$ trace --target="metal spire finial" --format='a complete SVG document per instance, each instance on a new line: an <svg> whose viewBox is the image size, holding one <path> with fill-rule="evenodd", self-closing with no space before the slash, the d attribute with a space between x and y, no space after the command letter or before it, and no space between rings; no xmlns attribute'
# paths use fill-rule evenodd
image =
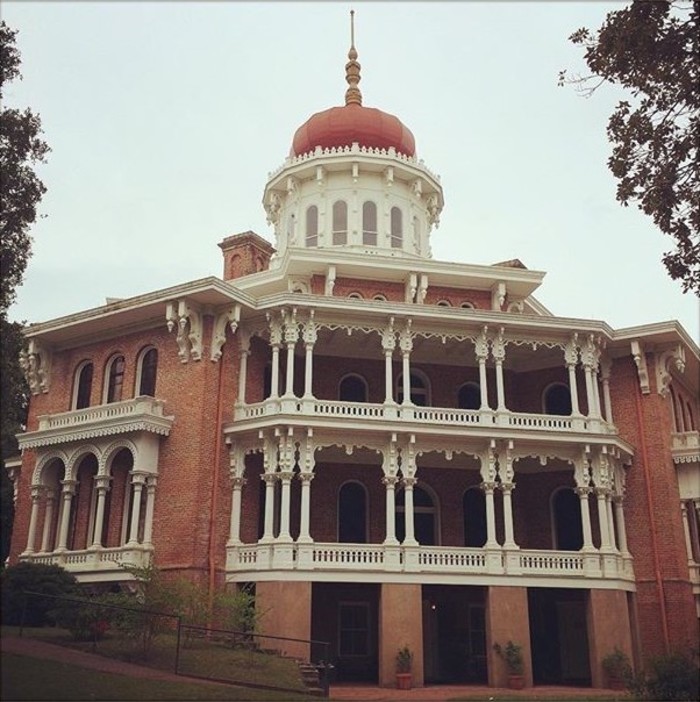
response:
<svg viewBox="0 0 700 702"><path fill-rule="evenodd" d="M362 105L362 96L358 85L361 79L360 72L361 67L357 59L358 55L354 45L354 10L350 10L351 22L351 45L348 54L349 61L345 65L346 73L346 80L349 86L345 94L345 102L346 106L352 104Z"/></svg>

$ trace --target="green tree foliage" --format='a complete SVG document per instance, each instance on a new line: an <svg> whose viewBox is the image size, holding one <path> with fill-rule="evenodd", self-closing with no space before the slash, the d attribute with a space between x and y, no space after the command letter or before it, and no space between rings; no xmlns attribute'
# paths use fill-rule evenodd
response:
<svg viewBox="0 0 700 702"><path fill-rule="evenodd" d="M698 699L698 690L700 690L700 669L697 652L690 655L686 652L675 652L655 657L649 661L646 670L632 678L629 686L636 699L654 701L690 702Z"/></svg>
<svg viewBox="0 0 700 702"><path fill-rule="evenodd" d="M2 602L2 623L6 625L20 625L24 610L24 622L26 626L43 626L52 621L49 614L56 606L56 600L51 597L44 598L35 596L25 597L25 590L51 596L74 597L78 591L77 581L74 576L58 566L26 563L19 563L4 570L1 576Z"/></svg>
<svg viewBox="0 0 700 702"><path fill-rule="evenodd" d="M41 119L29 109L20 110L3 106L0 112L0 262L0 310L6 311L14 299L16 287L21 283L31 251L31 240L29 229L36 219L36 208L46 189L34 171L35 164L44 161L50 147L41 139ZM15 45L16 34L3 20L0 24L0 100L5 99L6 83L20 77L20 55Z"/></svg>
<svg viewBox="0 0 700 702"><path fill-rule="evenodd" d="M560 74L560 84L574 83L584 95L589 96L604 83L618 85L630 93L630 99L619 102L608 121L607 134L613 148L607 165L618 181L616 198L621 204L637 203L641 210L651 217L660 230L675 239L675 249L665 253L662 260L671 278L680 280L684 291L700 292L700 163L698 159L698 135L700 131L700 55L700 0L635 0L628 6L609 12L597 33L583 27L569 37L572 42L585 48L584 58L592 74L569 79L564 70Z"/></svg>

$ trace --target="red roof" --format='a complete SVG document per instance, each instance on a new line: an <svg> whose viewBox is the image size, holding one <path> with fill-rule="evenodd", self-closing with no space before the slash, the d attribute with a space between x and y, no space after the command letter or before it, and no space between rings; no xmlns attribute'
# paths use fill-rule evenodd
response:
<svg viewBox="0 0 700 702"><path fill-rule="evenodd" d="M412 133L397 117L375 108L371 108L352 103L348 105L335 107L312 115L295 133L290 155L300 155L315 150L316 146L326 148L350 146L356 141L360 146L384 149L394 148L398 152L408 156L415 156L415 141Z"/></svg>

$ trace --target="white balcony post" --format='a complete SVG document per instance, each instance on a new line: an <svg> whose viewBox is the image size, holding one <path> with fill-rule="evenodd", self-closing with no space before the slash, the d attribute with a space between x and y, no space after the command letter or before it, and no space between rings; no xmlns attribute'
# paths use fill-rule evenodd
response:
<svg viewBox="0 0 700 702"><path fill-rule="evenodd" d="M31 509L27 545L25 551L28 554L35 552L36 529L38 517L39 506L42 490L42 486L32 486L31 491Z"/></svg>
<svg viewBox="0 0 700 702"><path fill-rule="evenodd" d="M314 320L314 311L310 311L310 317L304 327L305 359L305 380L304 397L308 399L313 398L313 352L315 344L317 340L317 332Z"/></svg>
<svg viewBox="0 0 700 702"><path fill-rule="evenodd" d="M515 548L517 545L514 539L513 517L512 508L512 492L516 486L512 483L502 483L501 487L503 495L504 521L504 548Z"/></svg>
<svg viewBox="0 0 700 702"><path fill-rule="evenodd" d="M110 476L96 476L95 481L95 487L97 494L96 512L95 516L93 537L92 541L91 548L98 548L102 546L102 536L106 495L109 486Z"/></svg>
<svg viewBox="0 0 700 702"><path fill-rule="evenodd" d="M617 519L616 518L618 533L618 543L620 552L624 555L628 553L628 548L626 534L626 529L623 508L623 498L620 494L613 497L613 501Z"/></svg>
<svg viewBox="0 0 700 702"><path fill-rule="evenodd" d="M396 343L396 339L392 323L387 328L382 331L381 336L381 341L385 359L385 404L394 404L393 391L393 373L392 358Z"/></svg>
<svg viewBox="0 0 700 702"><path fill-rule="evenodd" d="M578 349L576 341L576 335L567 344L564 349L564 359L568 370L570 394L571 399L572 415L575 416L580 415L580 410L578 400L578 393L576 372L576 368L578 360Z"/></svg>
<svg viewBox="0 0 700 702"><path fill-rule="evenodd" d="M279 398L279 354L280 346L277 344L272 344L271 385L270 398Z"/></svg>
<svg viewBox="0 0 700 702"><path fill-rule="evenodd" d="M403 544L409 546L418 545L415 535L414 524L414 493L413 489L418 479L411 477L403 478L405 502L404 508L405 526L405 536Z"/></svg>
<svg viewBox="0 0 700 702"><path fill-rule="evenodd" d="M57 550L64 551L67 547L68 531L69 527L72 501L77 482L73 480L61 480L62 488L62 496L61 521L59 531L58 546Z"/></svg>
<svg viewBox="0 0 700 702"><path fill-rule="evenodd" d="M399 479L394 475L389 475L382 478L382 481L386 487L386 537L384 541L384 545L397 545L398 541L395 534L395 486Z"/></svg>
<svg viewBox="0 0 700 702"><path fill-rule="evenodd" d="M595 417L601 417L601 408L599 387L599 383L598 374L594 368L593 373L593 391L595 410Z"/></svg>
<svg viewBox="0 0 700 702"><path fill-rule="evenodd" d="M403 405L412 405L411 390L410 363L410 356L413 346L412 335L410 329L411 324L409 320L406 326L399 334L399 344L402 355L402 375Z"/></svg>
<svg viewBox="0 0 700 702"><path fill-rule="evenodd" d="M481 482L481 489L485 492L487 532L487 540L485 545L487 548L499 546L496 538L495 517L494 490L496 486L496 483L490 482Z"/></svg>
<svg viewBox="0 0 700 702"><path fill-rule="evenodd" d="M312 543L313 541L310 535L310 496L311 482L315 475L313 472L301 472L297 475L301 483L301 498L300 531L297 541L300 543Z"/></svg>
<svg viewBox="0 0 700 702"><path fill-rule="evenodd" d="M55 492L51 489L47 489L45 492L45 500L46 500L44 521L42 537L41 552L47 552L52 550L50 546L50 539L54 516L54 510L56 498Z"/></svg>
<svg viewBox="0 0 700 702"><path fill-rule="evenodd" d="M581 514L583 537L583 545L582 550L588 551L593 549L592 535L589 504L589 495L591 491L591 487L579 487L575 490L578 495L580 500Z"/></svg>
<svg viewBox="0 0 700 702"><path fill-rule="evenodd" d="M155 494L157 483L157 475L149 475L146 480L147 492L146 507L143 544L148 546L152 546L153 518L154 512Z"/></svg>
<svg viewBox="0 0 700 702"><path fill-rule="evenodd" d="M260 476L266 485L265 494L264 523L264 530L262 538L259 540L263 543L269 543L273 541L274 537L274 502L275 484L278 478L276 472L264 473Z"/></svg>
<svg viewBox="0 0 700 702"><path fill-rule="evenodd" d="M598 365L598 359L600 353L592 336L590 336L585 345L581 351L581 359L585 374L587 402L588 404L588 416L595 419L600 418L600 410L598 396L595 386L597 382L595 373Z"/></svg>
<svg viewBox="0 0 700 702"><path fill-rule="evenodd" d="M681 501L681 511L686 547L687 557L689 561L693 561L692 540L690 531L687 505L685 501Z"/></svg>
<svg viewBox="0 0 700 702"><path fill-rule="evenodd" d="M608 519L606 505L606 500L607 488L596 488L594 489L597 500L598 508L598 518L601 542L600 551L609 551L611 546L610 543L610 537L608 529Z"/></svg>
<svg viewBox="0 0 700 702"><path fill-rule="evenodd" d="M484 411L489 409L488 402L488 393L487 378L486 363L488 355L488 340L486 334L486 326L475 340L475 355L478 363L479 369L480 406L480 410Z"/></svg>
<svg viewBox="0 0 700 702"><path fill-rule="evenodd" d="M605 503L606 507L606 513L608 524L608 531L612 550L613 549L619 551L619 544L615 528L615 525L613 513L613 505L612 492L609 490L607 494Z"/></svg>
<svg viewBox="0 0 700 702"><path fill-rule="evenodd" d="M141 473L132 473L132 505L129 535L127 546L132 546L138 544L138 533L140 516L141 502L141 496L145 481L145 475Z"/></svg>
<svg viewBox="0 0 700 702"><path fill-rule="evenodd" d="M497 406L497 411L503 411L507 410L505 399L504 381L503 372L503 363L505 359L505 349L506 343L504 339L504 331L502 327L498 334L492 341L492 354L495 362L496 372Z"/></svg>
<svg viewBox="0 0 700 702"><path fill-rule="evenodd" d="M238 393L237 404L242 405L246 403L247 368L248 358L250 354L249 343L249 338L240 334L239 339L241 347L239 353L239 360Z"/></svg>
<svg viewBox="0 0 700 702"><path fill-rule="evenodd" d="M603 395L603 399L605 410L605 420L612 425L614 423L609 382L610 384L610 379L612 363L609 358L604 357L601 363L601 372Z"/></svg>
<svg viewBox="0 0 700 702"><path fill-rule="evenodd" d="M278 538L278 542L291 542L292 538L290 532L290 508L291 502L290 498L291 490L291 481L294 475L292 471L280 471L278 475L281 482L281 504L280 527Z"/></svg>
<svg viewBox="0 0 700 702"><path fill-rule="evenodd" d="M237 545L241 544L240 533L242 496L242 488L247 482L245 478L235 475L231 475L232 491L232 503L230 516L228 546Z"/></svg>

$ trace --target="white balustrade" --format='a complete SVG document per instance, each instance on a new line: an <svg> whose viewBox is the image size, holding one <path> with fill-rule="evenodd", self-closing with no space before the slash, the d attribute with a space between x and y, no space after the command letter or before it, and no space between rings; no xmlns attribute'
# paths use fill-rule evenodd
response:
<svg viewBox="0 0 700 702"><path fill-rule="evenodd" d="M444 570L463 572L484 572L486 568L486 553L481 549L424 546L419 548L418 563L421 569L425 571Z"/></svg>
<svg viewBox="0 0 700 702"><path fill-rule="evenodd" d="M126 418L133 416L146 414L157 416L163 416L163 402L154 398L143 396L119 402L56 414L39 416L39 430L63 429L91 423L95 423L117 418Z"/></svg>
<svg viewBox="0 0 700 702"><path fill-rule="evenodd" d="M582 575L584 571L584 561L583 557L580 553L572 552L534 551L522 551L520 554L520 566L523 573L534 574L564 575L569 574L575 574Z"/></svg>
<svg viewBox="0 0 700 702"><path fill-rule="evenodd" d="M150 559L150 549L141 546L137 547L121 547L103 548L95 550L68 551L52 553L22 555L21 560L44 565L58 565L78 576L85 574L97 572L116 572L123 574L122 566L127 565L141 567L147 565Z"/></svg>

